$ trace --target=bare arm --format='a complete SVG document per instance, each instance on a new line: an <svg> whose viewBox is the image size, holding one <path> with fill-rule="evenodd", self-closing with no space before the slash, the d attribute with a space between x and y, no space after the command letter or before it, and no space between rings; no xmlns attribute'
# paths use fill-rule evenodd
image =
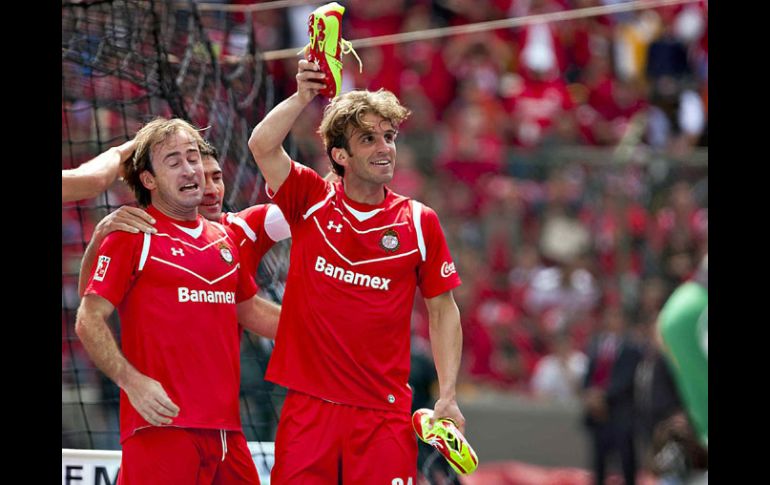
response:
<svg viewBox="0 0 770 485"><path fill-rule="evenodd" d="M277 105L252 131L248 144L254 158L268 185L273 191L277 191L289 175L291 159L283 148L282 144L296 120L304 109L315 97L320 89L324 88L323 80L325 76L316 65L303 59L298 62L297 85L297 92Z"/></svg>
<svg viewBox="0 0 770 485"><path fill-rule="evenodd" d="M133 153L135 144L133 139L116 147L111 148L74 169L62 170L62 203L67 202L92 198L105 191L120 174L122 163Z"/></svg>
<svg viewBox="0 0 770 485"><path fill-rule="evenodd" d="M462 333L459 310L455 302L451 290L433 298L425 299L429 315L430 340L439 383L439 397L434 407L434 418L448 417L455 421L460 430L464 433L465 419L456 402L456 383L460 365L462 350Z"/></svg>
<svg viewBox="0 0 770 485"><path fill-rule="evenodd" d="M151 233L155 233L156 229L151 225L156 222L148 213L141 209L129 206L122 206L102 219L97 225L94 231L92 238L87 247L82 258L78 284L78 293L82 297L89 279L96 256L97 251L101 243L108 234L114 231L119 230L132 233L142 232Z"/></svg>
<svg viewBox="0 0 770 485"><path fill-rule="evenodd" d="M256 295L250 299L237 304L239 324L251 332L270 339L274 339L276 334L277 330L281 307L274 303Z"/></svg>
<svg viewBox="0 0 770 485"><path fill-rule="evenodd" d="M131 403L144 419L153 425L172 424L172 418L178 416L179 408L168 396L159 382L142 374L123 356L107 323L107 318L114 312L114 307L108 300L96 295L89 294L82 298L77 314L76 332L95 365L125 391Z"/></svg>

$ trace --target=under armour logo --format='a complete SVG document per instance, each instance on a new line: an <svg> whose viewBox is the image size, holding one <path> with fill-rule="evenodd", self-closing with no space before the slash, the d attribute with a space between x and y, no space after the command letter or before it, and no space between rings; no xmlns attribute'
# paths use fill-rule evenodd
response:
<svg viewBox="0 0 770 485"><path fill-rule="evenodd" d="M340 233L341 232L342 224L340 223L336 225L332 222L334 221L329 221L327 226L327 230L331 230L333 229L338 233Z"/></svg>
<svg viewBox="0 0 770 485"><path fill-rule="evenodd" d="M171 248L172 254L172 255L177 256L184 256L184 252L182 249L176 248Z"/></svg>

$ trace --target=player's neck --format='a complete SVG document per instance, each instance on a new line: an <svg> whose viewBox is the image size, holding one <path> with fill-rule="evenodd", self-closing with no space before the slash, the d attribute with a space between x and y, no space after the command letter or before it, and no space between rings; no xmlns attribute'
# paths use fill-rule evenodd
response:
<svg viewBox="0 0 770 485"><path fill-rule="evenodd" d="M343 182L343 189L346 197L356 202L369 205L379 205L385 200L385 188L384 184L357 183L352 180L345 179Z"/></svg>
<svg viewBox="0 0 770 485"><path fill-rule="evenodd" d="M181 221L195 221L198 216L198 207L188 208L181 206L176 206L165 203L165 201L159 199L157 200L152 200L152 205L161 213L169 218Z"/></svg>

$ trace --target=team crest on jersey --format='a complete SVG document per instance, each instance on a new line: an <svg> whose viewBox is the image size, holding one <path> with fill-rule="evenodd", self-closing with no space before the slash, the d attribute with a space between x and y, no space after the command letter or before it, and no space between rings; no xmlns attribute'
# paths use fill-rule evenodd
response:
<svg viewBox="0 0 770 485"><path fill-rule="evenodd" d="M103 281L107 271L111 258L105 255L101 255L98 260L96 269L94 273L93 279L99 281Z"/></svg>
<svg viewBox="0 0 770 485"><path fill-rule="evenodd" d="M387 229L383 234L380 242L380 246L387 252L393 252L397 250L400 246L400 242L398 238L398 233L392 229Z"/></svg>
<svg viewBox="0 0 770 485"><path fill-rule="evenodd" d="M228 264L232 264L234 260L233 254L228 246L222 243L219 247L220 251L220 255L223 260Z"/></svg>

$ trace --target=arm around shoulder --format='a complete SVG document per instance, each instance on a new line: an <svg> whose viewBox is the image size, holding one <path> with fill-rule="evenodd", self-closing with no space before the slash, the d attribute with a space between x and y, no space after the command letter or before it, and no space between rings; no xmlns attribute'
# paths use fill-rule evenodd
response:
<svg viewBox="0 0 770 485"><path fill-rule="evenodd" d="M277 331L281 308L279 305L255 295L253 297L238 304L237 306L239 323L245 328L255 334L271 339L275 338Z"/></svg>
<svg viewBox="0 0 770 485"><path fill-rule="evenodd" d="M74 169L62 170L62 203L67 202L92 198L105 191L121 173L121 165L134 151L135 142L130 140L119 146L111 148Z"/></svg>

